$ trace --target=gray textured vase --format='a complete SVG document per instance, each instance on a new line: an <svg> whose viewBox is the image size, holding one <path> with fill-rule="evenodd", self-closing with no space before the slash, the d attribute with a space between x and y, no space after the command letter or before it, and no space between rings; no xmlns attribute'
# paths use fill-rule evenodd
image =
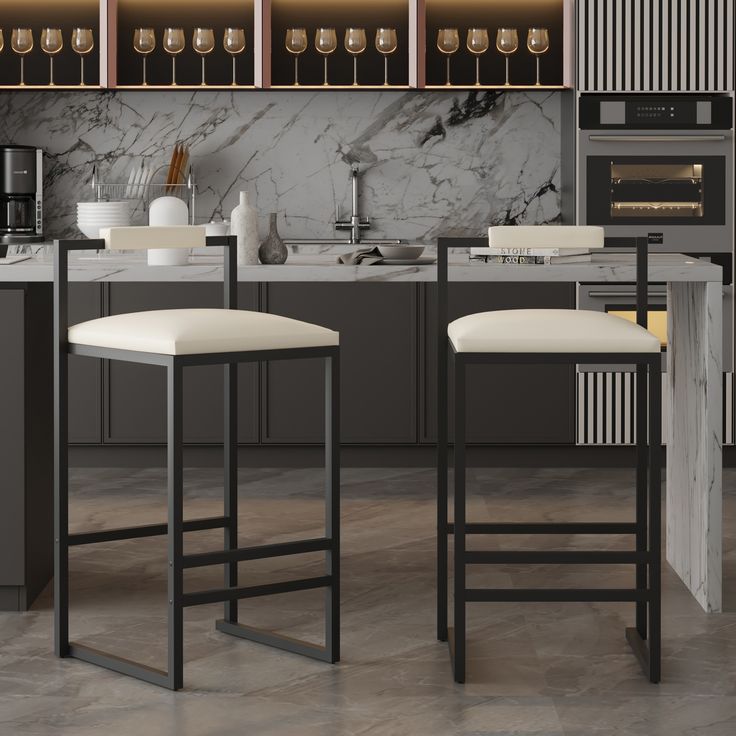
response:
<svg viewBox="0 0 736 736"><path fill-rule="evenodd" d="M286 246L278 233L277 220L277 213L270 213L270 231L268 236L261 244L259 250L259 258L261 263L269 265L280 265L286 262L288 255L288 251Z"/></svg>

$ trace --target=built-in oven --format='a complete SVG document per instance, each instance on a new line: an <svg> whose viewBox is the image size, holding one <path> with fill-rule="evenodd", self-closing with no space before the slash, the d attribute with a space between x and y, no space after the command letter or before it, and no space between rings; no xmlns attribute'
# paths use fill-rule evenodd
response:
<svg viewBox="0 0 736 736"><path fill-rule="evenodd" d="M582 95L579 102L577 219L580 224L600 225L606 228L607 242L612 245L626 244L636 237L648 234L653 252L731 252L733 248L734 155L733 138L733 98L727 95Z"/></svg>
<svg viewBox="0 0 736 736"><path fill-rule="evenodd" d="M723 267L724 442L734 441L733 328L734 176L733 96L725 94L657 94L582 94L578 99L577 173L576 182L576 223L604 226L606 248L631 248L636 237L647 236L652 254L682 253L714 260ZM578 366L578 444L624 444L635 441L635 408L636 378L633 368L608 365ZM577 308L603 311L635 321L635 285L579 284ZM666 285L649 286L649 329L661 338L663 369L667 371L667 318ZM667 391L663 396L664 422L668 422Z"/></svg>

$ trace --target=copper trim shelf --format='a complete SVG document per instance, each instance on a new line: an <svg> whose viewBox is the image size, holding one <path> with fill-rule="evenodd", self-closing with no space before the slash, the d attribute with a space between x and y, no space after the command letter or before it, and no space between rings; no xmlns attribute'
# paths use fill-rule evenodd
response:
<svg viewBox="0 0 736 736"><path fill-rule="evenodd" d="M31 81L47 82L48 59L39 49L40 26L53 22L64 28L66 46L57 60L63 84L12 84L14 55L10 48L10 33L6 33L6 46L0 67L0 90L64 91L113 89L128 90L234 91L264 89L283 90L448 90L554 91L574 88L574 29L573 0L385 0L367 5L363 0L231 0L212 0L204 7L200 0L73 0L89 11L96 7L95 48L85 64L87 78L95 84L79 85L67 84L72 64L80 62L69 46L70 23L78 24L68 6L60 8L51 0L4 0L0 16L0 26L9 31L14 24L28 24L26 9L31 6L36 45L26 61ZM435 47L436 19L444 17L461 31L460 48L451 61L461 83L449 85L437 84L438 60L443 61ZM541 59L543 72L552 83L533 85L530 60L523 37L528 24L551 17L552 51ZM511 60L518 84L504 85L498 73L500 56L495 48L495 29L511 12L518 19L520 47ZM324 87L316 78L322 60L314 49L314 23L323 23L338 30L338 49L328 60L336 83ZM469 23L481 23L489 29L490 47L481 60L486 76L478 87L468 73L473 58L465 48L465 31ZM246 28L246 51L238 57L238 77L245 83L234 86L223 81L230 61L222 47L222 32L225 24ZM284 23L306 26L310 44L300 60L300 78L308 83L297 85L283 83L293 76L293 59L284 49ZM358 60L358 78L368 78L369 84L350 85L347 78L352 76L352 60L344 49L343 34L347 23L357 23L368 31L368 47ZM383 61L374 46L375 29L382 23L398 27L399 43L397 52L389 56L389 80L397 78L398 84L375 83L383 73ZM132 50L132 24L155 27L157 44L148 61L150 85L134 83L142 74L142 57ZM215 84L198 85L200 60L192 48L191 33L198 24L215 29L216 49L206 57L208 76ZM185 29L186 46L177 63L177 76L184 84L171 85L171 59L162 48L162 28L169 23ZM99 59L99 72L92 75L92 58Z"/></svg>

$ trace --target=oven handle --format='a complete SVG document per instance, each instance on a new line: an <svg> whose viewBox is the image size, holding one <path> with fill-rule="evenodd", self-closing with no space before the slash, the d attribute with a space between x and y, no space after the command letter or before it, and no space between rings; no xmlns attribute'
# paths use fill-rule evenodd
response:
<svg viewBox="0 0 736 736"><path fill-rule="evenodd" d="M679 142L722 142L726 140L726 135L703 135L698 135L594 135L590 135L588 139L592 142L660 142L664 143Z"/></svg>
<svg viewBox="0 0 736 736"><path fill-rule="evenodd" d="M611 298L622 297L631 298L636 297L636 291L606 291L592 290L587 292L587 296L595 298ZM651 291L647 293L649 298L656 297L666 297L667 293L666 291Z"/></svg>

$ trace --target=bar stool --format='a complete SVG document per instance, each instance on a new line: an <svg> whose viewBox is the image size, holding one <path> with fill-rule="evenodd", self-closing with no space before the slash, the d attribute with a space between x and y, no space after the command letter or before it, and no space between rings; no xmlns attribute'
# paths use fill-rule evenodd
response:
<svg viewBox="0 0 736 736"><path fill-rule="evenodd" d="M468 240L441 237L438 241L438 595L438 640L449 642L455 681L463 683L466 675L466 605L470 602L505 602L628 601L636 603L636 627L626 628L626 637L649 680L660 682L660 640L661 592L660 586L661 452L661 348L659 340L645 329L647 313L648 262L647 239L638 237L636 261L637 324L609 314L576 310L503 310L465 316L448 325L448 250L468 247ZM472 364L570 364L603 362L637 366L636 518L634 523L487 523L466 521L466 367ZM511 589L467 588L466 566L488 564L635 564L636 584L634 589L616 588L571 589L567 588ZM466 535L549 534L634 535L636 549L629 551L467 551ZM493 246L530 247L560 242L560 238L591 248L603 247L603 229L568 226L490 228ZM455 420L454 425L454 523L448 523L448 362L454 367ZM454 537L454 630L448 628L448 534Z"/></svg>
<svg viewBox="0 0 736 736"><path fill-rule="evenodd" d="M190 309L151 311L100 318L68 328L68 252L76 250L98 250L106 247L106 240L61 240L55 242L54 272L55 388L55 570L54 593L55 654L60 657L73 657L174 690L183 688L183 609L188 606L224 602L224 617L215 624L220 632L335 664L340 658L339 479L339 334L325 328L274 315L237 310L236 237L205 237L201 228L201 245L224 246L224 309ZM68 403L67 374L68 354L162 366L167 372L167 423L168 523L87 533L68 533ZM238 547L237 421L238 363L300 359L324 359L326 380L326 531L323 537L243 548ZM168 671L161 671L69 640L68 554L71 546L147 537L165 534L168 541ZM223 516L185 521L183 515L182 373L187 366L224 365L225 439L225 494ZM319 646L241 624L238 620L238 600L318 588L325 588L325 646ZM238 562L324 551L326 572L319 576L245 587L238 587ZM225 573L224 588L184 593L184 569L223 564ZM223 528L225 550L194 554L183 554L184 532ZM144 233L137 248L182 247L179 240L144 242Z"/></svg>

